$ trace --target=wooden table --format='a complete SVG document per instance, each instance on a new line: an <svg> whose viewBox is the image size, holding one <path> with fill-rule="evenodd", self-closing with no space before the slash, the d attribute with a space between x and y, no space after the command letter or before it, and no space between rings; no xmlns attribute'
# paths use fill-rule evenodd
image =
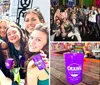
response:
<svg viewBox="0 0 100 85"><path fill-rule="evenodd" d="M92 59L85 58L84 60L83 73L83 78L81 83L77 84L78 85L100 85L100 60ZM50 59L51 65L50 63L51 67L50 65L51 77L50 75L51 79L51 83L50 81L51 84L49 85L72 85L67 83L69 82L66 81L65 74L65 66L64 59L62 54L58 55L60 54L51 54L51 61Z"/></svg>

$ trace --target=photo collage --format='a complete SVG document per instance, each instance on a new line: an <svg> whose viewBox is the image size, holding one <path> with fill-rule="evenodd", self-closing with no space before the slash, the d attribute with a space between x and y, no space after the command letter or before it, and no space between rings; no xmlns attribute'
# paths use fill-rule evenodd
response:
<svg viewBox="0 0 100 85"><path fill-rule="evenodd" d="M100 0L0 0L0 85L100 85Z"/></svg>

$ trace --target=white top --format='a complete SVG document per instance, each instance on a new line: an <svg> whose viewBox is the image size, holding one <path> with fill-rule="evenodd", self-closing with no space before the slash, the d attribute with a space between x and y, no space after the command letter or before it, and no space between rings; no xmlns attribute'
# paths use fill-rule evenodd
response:
<svg viewBox="0 0 100 85"><path fill-rule="evenodd" d="M98 14L96 10L94 11L95 13L93 16L93 11L92 9L89 17L89 21L92 22L96 23L96 15Z"/></svg>

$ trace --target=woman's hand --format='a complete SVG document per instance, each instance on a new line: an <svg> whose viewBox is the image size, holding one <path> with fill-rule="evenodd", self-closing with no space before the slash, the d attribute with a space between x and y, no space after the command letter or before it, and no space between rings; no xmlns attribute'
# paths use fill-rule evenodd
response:
<svg viewBox="0 0 100 85"><path fill-rule="evenodd" d="M49 59L48 59L46 54L41 50L40 51L40 55L42 56L42 60L45 62L46 66L46 68L49 68ZM34 61L32 59L28 64L28 68L29 70L32 66L33 64L34 66Z"/></svg>
<svg viewBox="0 0 100 85"><path fill-rule="evenodd" d="M6 62L5 61L5 66L7 66L10 64L11 68L10 70L14 68L15 66L15 61L13 61L13 64L8 63ZM6 68L7 68L8 67L6 67Z"/></svg>
<svg viewBox="0 0 100 85"><path fill-rule="evenodd" d="M12 70L15 66L15 61L13 61Z"/></svg>
<svg viewBox="0 0 100 85"><path fill-rule="evenodd" d="M41 59L43 59L45 63L47 68L49 68L49 59L48 59L46 54L45 54L43 50L40 50L41 53L40 54L43 58Z"/></svg>

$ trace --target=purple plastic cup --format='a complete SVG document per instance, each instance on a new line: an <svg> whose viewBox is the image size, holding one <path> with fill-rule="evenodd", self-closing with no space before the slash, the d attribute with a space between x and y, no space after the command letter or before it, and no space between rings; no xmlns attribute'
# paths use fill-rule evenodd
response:
<svg viewBox="0 0 100 85"><path fill-rule="evenodd" d="M82 80L82 74L83 66L84 54L82 53L75 52L72 52L68 53L64 53L65 62L66 70L66 81L67 79L68 83L73 84L77 84L81 82Z"/></svg>
<svg viewBox="0 0 100 85"><path fill-rule="evenodd" d="M21 60L21 62L20 63L23 68L24 66L25 60Z"/></svg>
<svg viewBox="0 0 100 85"><path fill-rule="evenodd" d="M46 68L45 62L42 60L42 56L39 54L38 54L34 56L33 55L32 60L33 60L35 65L37 66L39 70L42 70Z"/></svg>
<svg viewBox="0 0 100 85"><path fill-rule="evenodd" d="M7 69L12 69L13 64L14 60L13 58L7 58L5 64L7 65L5 65Z"/></svg>
<svg viewBox="0 0 100 85"><path fill-rule="evenodd" d="M23 68L24 67L25 59L26 58L22 56L20 59L20 64Z"/></svg>

